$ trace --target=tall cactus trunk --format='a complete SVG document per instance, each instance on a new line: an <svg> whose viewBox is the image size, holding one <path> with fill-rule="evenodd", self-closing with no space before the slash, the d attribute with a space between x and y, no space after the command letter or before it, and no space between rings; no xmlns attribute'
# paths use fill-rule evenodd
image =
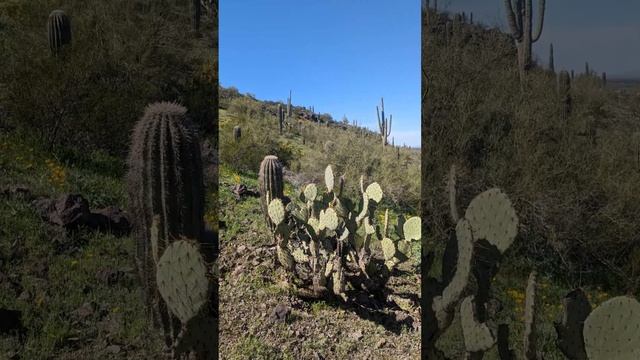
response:
<svg viewBox="0 0 640 360"><path fill-rule="evenodd" d="M202 10L200 2L200 0L192 0L191 6L192 16L192 24L194 32L199 33L200 29L201 14Z"/></svg>
<svg viewBox="0 0 640 360"><path fill-rule="evenodd" d="M525 81L526 73L532 68L532 44L536 42L540 37L543 28L545 7L545 0L538 0L539 5L537 26L535 32L533 30L533 17L532 0L504 0L504 4L506 9L508 22L511 33L515 41L517 49L519 73L521 83Z"/></svg>
<svg viewBox="0 0 640 360"><path fill-rule="evenodd" d="M186 118L186 109L180 105L165 102L149 105L140 121L135 126L132 137L132 143L128 160L127 189L129 193L130 209L134 219L134 234L137 242L136 261L146 294L147 302L156 323L160 322L164 328L166 344L171 346L180 329L180 321L169 313L164 302L159 296L155 285L156 263L165 248L177 238L183 236L194 239L201 239L204 232L204 195L203 172L197 135Z"/></svg>

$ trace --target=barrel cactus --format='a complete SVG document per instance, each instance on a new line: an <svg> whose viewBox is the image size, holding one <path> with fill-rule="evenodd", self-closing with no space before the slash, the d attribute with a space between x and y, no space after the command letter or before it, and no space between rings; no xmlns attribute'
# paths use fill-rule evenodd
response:
<svg viewBox="0 0 640 360"><path fill-rule="evenodd" d="M259 177L259 186L261 207L267 223L272 230L274 229L274 225L268 215L268 207L273 199L284 199L283 189L284 191L283 172L282 165L276 156L272 155L267 155L260 164Z"/></svg>
<svg viewBox="0 0 640 360"><path fill-rule="evenodd" d="M241 127L239 126L235 126L233 129L233 135L234 139L236 142L240 141L241 137Z"/></svg>
<svg viewBox="0 0 640 360"><path fill-rule="evenodd" d="M71 39L72 35L71 30L71 21L64 11L60 10L54 10L49 14L47 25L49 45L52 53L55 55L59 54L63 46L71 43Z"/></svg>
<svg viewBox="0 0 640 360"><path fill-rule="evenodd" d="M156 266L165 250L178 238L203 239L204 229L204 196L203 171L197 134L186 117L187 110L178 104L167 102L149 104L140 120L134 128L128 162L127 185L130 203L130 210L134 220L134 235L136 239L136 261L146 294L148 306L156 321L161 323L165 332L165 341L172 346L180 328L180 321L168 311L166 303L158 295L156 276Z"/></svg>

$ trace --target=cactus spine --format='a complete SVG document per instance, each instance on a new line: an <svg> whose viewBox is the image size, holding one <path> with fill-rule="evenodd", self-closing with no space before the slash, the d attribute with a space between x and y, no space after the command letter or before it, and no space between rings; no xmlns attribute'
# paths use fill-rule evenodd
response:
<svg viewBox="0 0 640 360"><path fill-rule="evenodd" d="M504 0L510 31L516 43L517 49L520 78L521 82L524 81L525 76L532 66L532 44L539 40L543 28L545 7L545 0L538 0L538 17L537 26L535 32L533 30L533 13L532 4L533 0Z"/></svg>
<svg viewBox="0 0 640 360"><path fill-rule="evenodd" d="M233 136L236 142L239 142L241 138L241 127L239 126L235 126L233 129Z"/></svg>
<svg viewBox="0 0 640 360"><path fill-rule="evenodd" d="M267 215L268 215L268 207L273 199L283 199L284 195L283 191L284 187L283 178L282 165L276 156L272 155L267 155L260 164L259 177L259 185L261 206L266 220L269 227L273 229L274 225Z"/></svg>
<svg viewBox="0 0 640 360"><path fill-rule="evenodd" d="M379 129L381 134L382 142L382 146L385 147L388 143L388 138L391 132L392 120L391 114L388 119L385 117L384 102L382 97L381 99L381 104L380 108L376 106L378 121Z"/></svg>
<svg viewBox="0 0 640 360"><path fill-rule="evenodd" d="M147 107L143 116L134 128L128 163L129 168L126 179L130 202L130 211L134 216L134 233L137 242L136 257L137 266L146 292L147 302L154 316L164 327L166 344L171 346L179 328L179 321L169 313L163 300L159 298L156 286L156 261L174 239L182 236L194 239L200 239L204 232L204 195L203 172L197 135L186 118L186 108L174 103L163 102L151 104Z"/></svg>
<svg viewBox="0 0 640 360"><path fill-rule="evenodd" d="M69 17L61 10L54 10L49 14L47 25L49 45L53 55L58 55L61 49L65 45L70 44L72 35L71 30L71 23Z"/></svg>
<svg viewBox="0 0 640 360"><path fill-rule="evenodd" d="M562 120L566 123L571 115L572 109L571 84L571 79L567 71L561 71L558 77L558 83L557 90L561 105L561 116Z"/></svg>

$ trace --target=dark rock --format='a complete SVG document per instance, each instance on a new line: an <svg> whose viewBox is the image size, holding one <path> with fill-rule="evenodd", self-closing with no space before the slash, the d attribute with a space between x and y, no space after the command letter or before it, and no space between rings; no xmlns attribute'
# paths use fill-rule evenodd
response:
<svg viewBox="0 0 640 360"><path fill-rule="evenodd" d="M85 225L90 215L88 201L78 194L64 194L56 200L46 199L39 199L34 201L34 205L43 218L53 224L63 227L68 230L72 230L77 228L81 225Z"/></svg>
<svg viewBox="0 0 640 360"><path fill-rule="evenodd" d="M73 311L73 315L79 320L85 320L94 314L96 309L94 304L93 303L85 302L80 307Z"/></svg>
<svg viewBox="0 0 640 360"><path fill-rule="evenodd" d="M89 214L86 225L93 229L111 233L118 236L126 235L130 233L131 229L131 225L125 212L124 212L119 208L114 206L110 206L105 208L99 209Z"/></svg>
<svg viewBox="0 0 640 360"><path fill-rule="evenodd" d="M260 195L258 191L254 189L249 189L246 185L242 184L237 184L235 185L230 187L231 191L234 195L236 199L237 200L241 200L243 196L244 197L259 197Z"/></svg>
<svg viewBox="0 0 640 360"><path fill-rule="evenodd" d="M291 308L288 306L284 304L278 304L273 310L270 316L270 321L275 322L275 321L286 322L287 319L291 312Z"/></svg>
<svg viewBox="0 0 640 360"><path fill-rule="evenodd" d="M76 194L64 194L56 200L52 199L42 198L37 199L31 203L42 218L50 223L61 227L67 230L74 230L81 226L87 227L91 229L105 232L109 232L117 236L121 236L129 234L131 230L131 225L126 213L119 208L114 206L107 207L91 212L89 208L88 201L80 195Z"/></svg>
<svg viewBox="0 0 640 360"><path fill-rule="evenodd" d="M97 280L101 282L110 286L116 284L123 278L125 274L123 271L112 269L106 268L102 268L104 269L100 269L96 275Z"/></svg>

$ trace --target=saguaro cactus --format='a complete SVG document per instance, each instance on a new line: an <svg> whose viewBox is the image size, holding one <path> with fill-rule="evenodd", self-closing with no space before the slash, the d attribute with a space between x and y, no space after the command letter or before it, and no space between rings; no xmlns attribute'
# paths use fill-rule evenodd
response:
<svg viewBox="0 0 640 360"><path fill-rule="evenodd" d="M538 0L538 18L536 30L533 33L533 13L532 4L533 0L504 0L510 31L516 43L518 56L518 61L521 81L523 81L526 74L532 66L532 44L539 40L543 28L545 7L545 0Z"/></svg>
<svg viewBox="0 0 640 360"><path fill-rule="evenodd" d="M69 17L61 10L54 10L49 15L47 24L48 34L48 38L51 51L54 55L58 54L63 46L70 43L72 35L71 30L71 23Z"/></svg>
<svg viewBox="0 0 640 360"><path fill-rule="evenodd" d="M381 104L380 108L376 106L378 121L378 123L382 140L382 145L384 148L388 143L388 138L391 132L392 120L391 114L388 119L385 117L384 102L382 97L381 99Z"/></svg>
<svg viewBox="0 0 640 360"><path fill-rule="evenodd" d="M259 177L259 185L261 206L268 226L273 229L274 225L267 215L268 213L268 206L274 198L283 199L284 195L283 191L284 187L283 179L282 166L277 156L271 155L267 155L260 164Z"/></svg>
<svg viewBox="0 0 640 360"><path fill-rule="evenodd" d="M284 120L284 111L282 105L283 104L278 104L278 114L279 132L281 136L283 132Z"/></svg>
<svg viewBox="0 0 640 360"><path fill-rule="evenodd" d="M195 32L199 32L200 28L201 13L202 11L200 0L192 0L192 5L191 3L192 11L192 25Z"/></svg>
<svg viewBox="0 0 640 360"><path fill-rule="evenodd" d="M561 71L558 77L558 81L557 90L561 105L561 114L562 120L566 122L570 116L572 111L571 83L571 79L567 71Z"/></svg>
<svg viewBox="0 0 640 360"><path fill-rule="evenodd" d="M151 104L147 107L143 116L134 128L131 147L128 161L127 186L130 202L130 211L133 215L134 223L134 234L137 242L136 261L147 297L148 304L155 318L161 322L165 332L165 339L168 345L173 344L173 337L179 328L179 322L168 313L165 303L159 298L156 286L156 263L165 249L174 239L182 236L194 239L201 239L204 232L204 196L203 171L197 134L186 117L186 108L174 103L163 102Z"/></svg>
<svg viewBox="0 0 640 360"><path fill-rule="evenodd" d="M602 86L605 87L606 87L607 83L607 76L606 72L603 72L602 75Z"/></svg>
<svg viewBox="0 0 640 360"><path fill-rule="evenodd" d="M554 73L555 73L554 58L553 45L551 42L550 46L549 59L549 70Z"/></svg>
<svg viewBox="0 0 640 360"><path fill-rule="evenodd" d="M289 117L290 118L292 114L291 99L292 98L291 93L291 89L290 92L288 99L287 110L287 117Z"/></svg>
<svg viewBox="0 0 640 360"><path fill-rule="evenodd" d="M241 127L239 126L235 126L233 129L233 136L236 142L240 141L241 135Z"/></svg>

